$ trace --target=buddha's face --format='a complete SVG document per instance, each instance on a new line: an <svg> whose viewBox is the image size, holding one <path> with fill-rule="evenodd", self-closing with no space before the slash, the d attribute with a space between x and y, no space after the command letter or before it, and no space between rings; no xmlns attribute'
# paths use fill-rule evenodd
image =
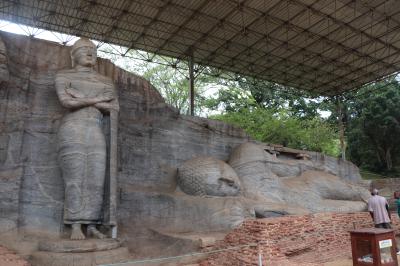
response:
<svg viewBox="0 0 400 266"><path fill-rule="evenodd" d="M88 46L84 46L79 48L73 53L73 57L75 64L76 65L88 67L92 67L96 63L97 55L96 49L93 47Z"/></svg>

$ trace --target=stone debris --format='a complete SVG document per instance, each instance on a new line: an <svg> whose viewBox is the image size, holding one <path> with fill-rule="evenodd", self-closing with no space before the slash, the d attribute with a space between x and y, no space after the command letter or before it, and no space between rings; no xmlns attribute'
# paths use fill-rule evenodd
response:
<svg viewBox="0 0 400 266"><path fill-rule="evenodd" d="M248 220L225 236L224 240L217 242L214 247L206 250L216 252L200 263L201 266L211 266L238 265L245 266L256 265L260 253L265 265L294 266L351 266L351 247L349 230L374 227L367 211L357 213L323 213L299 216L288 216L265 219L258 219ZM393 212L392 217L392 224L398 236L400 225L400 220Z"/></svg>
<svg viewBox="0 0 400 266"><path fill-rule="evenodd" d="M30 264L28 262L17 255L12 251L2 246L0 246L0 265L3 266L30 266Z"/></svg>

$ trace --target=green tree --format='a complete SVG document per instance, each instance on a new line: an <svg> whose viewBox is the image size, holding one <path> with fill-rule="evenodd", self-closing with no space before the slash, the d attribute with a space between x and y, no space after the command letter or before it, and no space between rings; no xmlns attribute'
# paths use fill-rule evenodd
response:
<svg viewBox="0 0 400 266"><path fill-rule="evenodd" d="M187 69L187 61L179 61L175 59L163 56L154 55L146 52L135 50L130 50L122 57L119 53L124 54L120 47L110 45L101 48L99 52L100 55L109 59L121 67L129 71L139 75L150 81L154 87L158 90L168 104L176 108L181 114L189 114L189 81ZM214 78L198 74L195 84L195 114L199 115L204 112L205 104L205 98L204 94L207 88Z"/></svg>
<svg viewBox="0 0 400 266"><path fill-rule="evenodd" d="M237 75L236 76L233 81L221 80L217 81L224 85L224 88L219 91L207 103L207 107L213 110L223 110L226 112L230 112L237 111L243 108L253 108L256 106L276 111L277 112L283 110L290 115L303 119L311 119L320 116L319 111L323 98L310 95L305 93L301 95L298 91L275 83L250 78Z"/></svg>
<svg viewBox="0 0 400 266"><path fill-rule="evenodd" d="M278 144L293 148L317 151L334 156L338 155L337 135L334 129L327 122L322 119L317 117L312 119L302 119L292 116L287 112L283 110L278 113L271 109L266 109L262 107L257 107L252 109L244 108L237 112L230 112L220 115L213 116L212 118L234 124L242 128L251 136L255 139L264 142Z"/></svg>
<svg viewBox="0 0 400 266"><path fill-rule="evenodd" d="M354 111L350 113L350 120L348 132L349 140L349 151L351 159L363 168L374 171L382 171L389 173L395 171L394 166L399 162L400 156L400 108L400 83L395 79L390 79L383 82L371 85L355 94L351 106Z"/></svg>
<svg viewBox="0 0 400 266"><path fill-rule="evenodd" d="M251 78L243 77L239 79L239 86L244 89L249 91L257 103L264 108L278 110L285 110L291 115L303 119L311 119L319 116L318 110L320 99L306 92L300 93L297 90L290 88L271 82L260 80L255 80Z"/></svg>
<svg viewBox="0 0 400 266"><path fill-rule="evenodd" d="M224 87L220 87L216 93L214 93L214 97L207 98L204 102L205 106L211 110L217 110L223 112L235 112L239 111L243 109L248 109L253 108L258 105L253 97L249 92L235 86L231 87L222 86Z"/></svg>
<svg viewBox="0 0 400 266"><path fill-rule="evenodd" d="M188 113L189 109L189 81L184 75L177 71L175 71L169 67L164 65L158 65L149 68L144 72L143 77L150 81L155 88L161 93L167 103L180 111L180 113Z"/></svg>

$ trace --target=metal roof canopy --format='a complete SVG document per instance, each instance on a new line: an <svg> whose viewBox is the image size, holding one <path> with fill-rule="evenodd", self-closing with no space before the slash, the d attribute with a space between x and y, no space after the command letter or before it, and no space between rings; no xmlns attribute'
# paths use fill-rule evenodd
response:
<svg viewBox="0 0 400 266"><path fill-rule="evenodd" d="M361 86L396 72L400 71L400 0L142 0L0 0L0 19L73 35L84 36L100 41L182 59L192 55L195 63L209 66L325 95L335 95Z"/></svg>

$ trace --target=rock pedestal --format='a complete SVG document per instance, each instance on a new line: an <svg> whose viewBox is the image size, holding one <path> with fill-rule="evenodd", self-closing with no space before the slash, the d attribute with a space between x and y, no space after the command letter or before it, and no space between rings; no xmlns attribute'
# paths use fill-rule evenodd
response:
<svg viewBox="0 0 400 266"><path fill-rule="evenodd" d="M124 262L129 260L129 253L127 247L121 247L120 241L113 239L106 239L102 240L94 239L90 239L86 240L53 240L41 241L39 244L39 251L32 254L32 258L31 260L32 266L86 266Z"/></svg>

